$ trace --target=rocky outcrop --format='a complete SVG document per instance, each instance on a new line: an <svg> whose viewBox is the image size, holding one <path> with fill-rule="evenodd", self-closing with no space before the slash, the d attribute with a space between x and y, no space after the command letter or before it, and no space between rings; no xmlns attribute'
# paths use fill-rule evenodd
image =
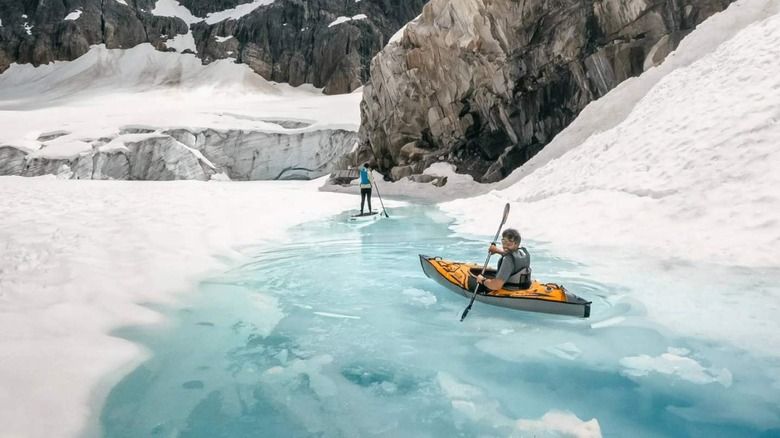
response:
<svg viewBox="0 0 780 438"><path fill-rule="evenodd" d="M343 1L337 0L277 0L237 19L207 20L195 23L191 27L180 18L152 15L156 0L81 0L73 2L0 0L0 74L13 62L38 65L57 60L72 60L86 53L90 45L105 44L107 48L129 48L142 43L150 43L159 50L175 50L165 43L174 36L192 32L199 56L205 64L218 59L231 58L248 65L264 78L279 82L288 82L295 86L305 83L324 88L327 94L349 93L367 80L370 60L384 45L393 33L421 11L424 0L389 2L382 0ZM252 2L248 0L180 0L197 18Z"/></svg>
<svg viewBox="0 0 780 438"><path fill-rule="evenodd" d="M25 161L27 154L24 150L9 146L0 146L0 175L21 175L22 169L24 169Z"/></svg>
<svg viewBox="0 0 780 438"><path fill-rule="evenodd" d="M408 25L398 40L388 45L371 63L371 80L365 87L361 108L360 149L354 154L353 165L373 157L380 170L396 179L419 173L434 161L447 161L456 165L458 172L470 174L483 183L497 181L529 159L571 122L588 103L602 96L621 82L659 64L695 26L714 13L725 9L731 0L566 0L553 2L546 0L431 0L418 19Z"/></svg>
<svg viewBox="0 0 780 438"><path fill-rule="evenodd" d="M330 172L335 158L342 155L353 147L358 134L351 131L326 129L295 133L272 133L249 131L203 129L199 130L176 129L149 133L150 128L130 127L121 132L119 137L94 140L92 148L78 154L64 157L46 153L46 148L33 152L7 145L0 146L0 175L35 176L53 174L66 178L85 179L175 180L184 179L207 180L217 173L222 173L235 180L280 180L317 178Z"/></svg>
<svg viewBox="0 0 780 438"><path fill-rule="evenodd" d="M164 43L170 35L188 32L187 26L181 19L155 16L148 12L154 5L154 0L128 0L126 5L113 0L84 0L77 2L59 2L0 0L0 72L4 71L13 62L40 65L56 60L72 60L86 53L91 45L104 44L109 48L129 48L147 41L159 49L165 49Z"/></svg>
<svg viewBox="0 0 780 438"><path fill-rule="evenodd" d="M205 61L230 57L248 65L263 77L279 82L288 82L294 86L309 82L317 87L323 87L326 94L336 94L350 92L368 80L368 67L371 59L400 27L420 13L425 1L419 0L391 3L373 0L364 0L359 2L334 0L309 0L305 1L278 1L262 8L262 13L254 13L235 21L225 21L212 25L201 23L192 26L199 53Z"/></svg>

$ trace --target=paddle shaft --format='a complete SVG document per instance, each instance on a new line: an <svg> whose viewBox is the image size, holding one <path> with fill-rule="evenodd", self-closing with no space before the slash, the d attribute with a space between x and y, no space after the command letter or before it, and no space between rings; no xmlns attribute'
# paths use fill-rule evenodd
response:
<svg viewBox="0 0 780 438"><path fill-rule="evenodd" d="M382 206L383 212L385 215L385 216L389 218L389 216L383 204L383 202L380 194L378 188L378 186L372 177L371 181L375 188L377 192L378 198L379 196L380 203Z"/></svg>
<svg viewBox="0 0 780 438"><path fill-rule="evenodd" d="M509 213L510 205L508 202L505 206L502 220L499 226L495 236L492 242L491 241L491 246L495 244L497 240L502 228L505 223ZM468 305L464 310L461 317L460 321L462 322L468 314L474 302L477 295L477 291L479 287L479 283L477 283L474 289L472 296ZM488 250L488 255L484 264L480 275L484 275L485 272L492 254Z"/></svg>

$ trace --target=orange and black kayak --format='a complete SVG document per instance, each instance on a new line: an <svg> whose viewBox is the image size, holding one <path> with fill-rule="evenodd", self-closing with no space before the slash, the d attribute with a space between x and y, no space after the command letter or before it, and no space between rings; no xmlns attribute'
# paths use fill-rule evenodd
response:
<svg viewBox="0 0 780 438"><path fill-rule="evenodd" d="M544 283L534 280L529 288L516 290L504 289L477 293L476 300L487 304L520 310L565 315L587 318L590 314L590 307L591 303L569 292L561 285L550 283ZM482 266L474 263L463 263L444 260L438 257L419 255L423 271L427 276L450 290L467 298L471 298L476 276L482 271ZM485 277L495 276L496 270L486 270Z"/></svg>

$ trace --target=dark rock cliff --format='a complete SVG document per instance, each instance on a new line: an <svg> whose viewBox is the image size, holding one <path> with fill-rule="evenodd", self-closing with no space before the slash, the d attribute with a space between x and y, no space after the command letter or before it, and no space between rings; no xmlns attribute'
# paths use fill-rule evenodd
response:
<svg viewBox="0 0 780 438"><path fill-rule="evenodd" d="M732 0L433 0L426 5L420 18L409 24L398 41L387 46L371 63L370 82L366 84L361 105L360 149L341 164L356 164L373 158L381 171L397 179L420 172L434 161L446 161L456 164L458 172L470 174L483 183L500 180L535 154L571 122L588 103L602 96L623 81L659 64L677 45L683 37L709 16L726 8Z"/></svg>
<svg viewBox="0 0 780 438"><path fill-rule="evenodd" d="M232 58L247 65L267 79L296 85L310 83L330 94L350 92L367 80L369 62L398 28L419 14L424 0L364 0L360 1L316 0L279 0L257 8L236 20L230 19L214 23L203 21L191 25L199 57L206 63L217 59ZM56 60L71 60L86 53L91 45L104 44L109 48L128 48L143 43L149 43L161 50L168 50L165 43L170 38L190 31L190 26L179 18L152 15L156 0L0 0L0 73L12 63L44 64ZM226 10L252 1L248 0L181 0L181 4L188 7L195 16L207 18L208 14ZM339 17L355 18L338 25L328 26ZM65 20L68 15L81 10L77 19Z"/></svg>

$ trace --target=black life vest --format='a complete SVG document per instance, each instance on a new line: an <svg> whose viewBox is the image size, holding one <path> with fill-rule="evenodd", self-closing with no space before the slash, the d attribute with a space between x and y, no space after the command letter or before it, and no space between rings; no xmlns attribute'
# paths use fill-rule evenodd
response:
<svg viewBox="0 0 780 438"><path fill-rule="evenodd" d="M516 288L528 288L531 283L531 271L530 267L524 267L516 270L516 266L514 252L508 255L512 262L514 268L508 279L507 279L503 287ZM506 256L505 254L499 261L497 267L500 271L501 264Z"/></svg>

